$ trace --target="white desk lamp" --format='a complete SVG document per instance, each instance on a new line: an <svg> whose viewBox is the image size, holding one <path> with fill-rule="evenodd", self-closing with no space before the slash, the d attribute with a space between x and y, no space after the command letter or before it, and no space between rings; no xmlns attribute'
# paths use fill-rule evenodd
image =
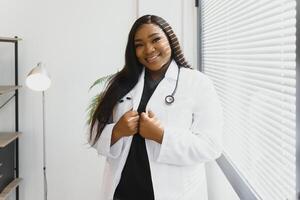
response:
<svg viewBox="0 0 300 200"><path fill-rule="evenodd" d="M47 185L46 166L46 152L45 133L45 91L50 87L51 83L51 79L50 79L46 70L42 65L40 61L36 67L35 67L31 70L27 76L26 80L26 84L29 89L36 91L42 91L42 97L43 117L43 163L44 183L44 200L47 200Z"/></svg>

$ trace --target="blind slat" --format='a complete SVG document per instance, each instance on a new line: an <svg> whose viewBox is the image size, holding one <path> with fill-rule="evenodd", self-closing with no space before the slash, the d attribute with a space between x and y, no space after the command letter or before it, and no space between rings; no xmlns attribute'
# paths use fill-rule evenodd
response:
<svg viewBox="0 0 300 200"><path fill-rule="evenodd" d="M217 66L222 66L222 64L213 63L209 63L211 68L217 70L219 69L220 71L226 73L231 73L240 76L247 75L248 78L251 78L259 80L266 81L270 83L278 84L282 86L282 85L293 88L294 91L296 84L296 83L295 79L292 79L288 77L285 77L283 72L278 75L275 75L263 74L260 72L254 72L250 70L246 70L243 68L233 68L235 67L226 68L226 65L220 70L221 69Z"/></svg>
<svg viewBox="0 0 300 200"><path fill-rule="evenodd" d="M213 57L209 58L205 57L205 62L211 62L220 64L221 63L225 65L226 66L219 66L221 67L225 67L229 64L234 67L241 67L245 66L250 67L254 69L267 70L272 71L285 70L289 70L292 75L291 78L295 78L296 73L295 70L295 61L286 61L282 62L265 60L258 60L260 61L255 60L251 60L236 58L215 58Z"/></svg>
<svg viewBox="0 0 300 200"><path fill-rule="evenodd" d="M262 74L268 76L276 77L281 78L286 78L290 80L290 82L294 83L295 81L296 74L294 69L278 68L279 69L273 68L274 69L266 68L259 63L257 63L257 66L252 66L247 64L247 63L235 61L236 62L231 62L226 60L220 61L221 60L215 61L216 60L209 61L211 60L206 60L207 65L209 65L209 67L214 69L225 68L227 68L230 62L230 68L235 70L248 72L251 73L258 74ZM243 64L245 65L240 65Z"/></svg>

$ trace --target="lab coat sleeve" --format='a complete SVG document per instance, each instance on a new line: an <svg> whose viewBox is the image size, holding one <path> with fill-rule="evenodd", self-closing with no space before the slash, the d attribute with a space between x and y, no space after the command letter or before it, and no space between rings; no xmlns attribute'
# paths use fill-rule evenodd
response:
<svg viewBox="0 0 300 200"><path fill-rule="evenodd" d="M158 149L156 162L178 165L191 165L205 162L213 160L219 157L222 151L222 130L223 122L222 111L220 103L212 82L204 75L204 81L195 85L196 92L194 90L195 105L193 113L193 120L190 129L185 129L174 124L165 127L162 143Z"/></svg>
<svg viewBox="0 0 300 200"><path fill-rule="evenodd" d="M121 154L124 143L124 139L122 138L121 138L115 143L111 146L111 142L112 132L113 128L116 123L109 123L111 124L107 124L103 130L97 142L92 147L96 149L99 155L115 159L119 157ZM96 129L98 122L96 122L93 129L93 133L96 133Z"/></svg>

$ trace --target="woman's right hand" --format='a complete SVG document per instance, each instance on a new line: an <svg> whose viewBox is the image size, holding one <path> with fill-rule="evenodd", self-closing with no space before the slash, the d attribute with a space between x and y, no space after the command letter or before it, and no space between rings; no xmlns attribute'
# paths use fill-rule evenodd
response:
<svg viewBox="0 0 300 200"><path fill-rule="evenodd" d="M136 134L138 131L139 115L137 111L133 111L132 109L123 114L123 115L115 125L112 132L113 132L113 137L118 140L120 138L126 136L130 136ZM111 143L115 143L117 141L115 141Z"/></svg>

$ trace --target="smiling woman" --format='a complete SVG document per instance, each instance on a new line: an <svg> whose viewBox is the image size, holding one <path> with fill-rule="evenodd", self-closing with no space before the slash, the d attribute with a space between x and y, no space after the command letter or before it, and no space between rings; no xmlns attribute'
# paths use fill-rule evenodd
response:
<svg viewBox="0 0 300 200"><path fill-rule="evenodd" d="M90 126L90 144L97 150L99 154L107 157L107 163L104 173L102 197L99 199L108 200L172 200L176 199L185 200L197 199L202 200L207 200L206 181L204 163L215 159L221 154L222 110L212 83L205 75L198 71L191 69L184 57L176 36L169 24L162 18L152 15L146 15L136 20L130 31L125 56L125 65L123 69L112 77L106 89L99 98L99 102L93 114Z"/></svg>

